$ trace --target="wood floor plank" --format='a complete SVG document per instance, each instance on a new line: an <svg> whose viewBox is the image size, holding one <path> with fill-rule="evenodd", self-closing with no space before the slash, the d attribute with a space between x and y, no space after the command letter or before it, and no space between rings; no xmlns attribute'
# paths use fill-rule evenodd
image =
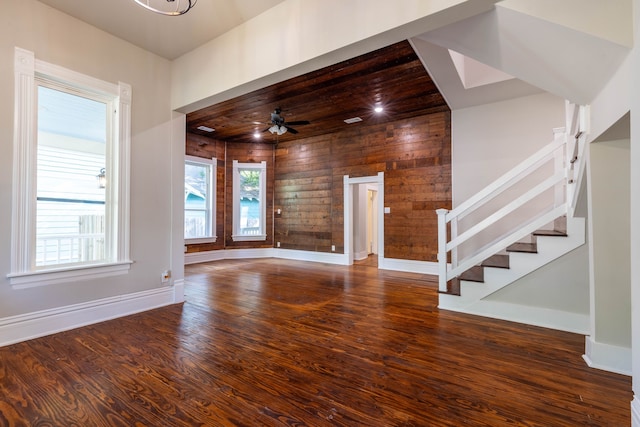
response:
<svg viewBox="0 0 640 427"><path fill-rule="evenodd" d="M185 304L174 305L0 348L0 426L493 426L624 426L630 424L631 378L589 368L583 363L584 336L441 310L437 308L437 281L432 276L379 270L369 262L350 267L272 259L222 261L186 266Z"/></svg>

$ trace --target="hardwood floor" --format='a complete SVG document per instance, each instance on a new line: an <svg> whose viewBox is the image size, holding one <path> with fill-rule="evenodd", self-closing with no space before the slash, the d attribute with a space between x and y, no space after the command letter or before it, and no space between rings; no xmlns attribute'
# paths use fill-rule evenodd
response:
<svg viewBox="0 0 640 427"><path fill-rule="evenodd" d="M584 336L437 310L436 279L421 275L377 270L366 266L348 267L273 259L222 261L186 267L186 302L1 348L0 353L0 426L467 426L626 426L630 425L631 378L586 367L582 359Z"/></svg>

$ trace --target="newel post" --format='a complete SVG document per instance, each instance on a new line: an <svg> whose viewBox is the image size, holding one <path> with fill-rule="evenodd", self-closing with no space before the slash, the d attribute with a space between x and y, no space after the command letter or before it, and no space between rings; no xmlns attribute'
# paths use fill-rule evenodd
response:
<svg viewBox="0 0 640 427"><path fill-rule="evenodd" d="M449 211L446 209L438 209L436 212L438 216L438 265L439 287L439 291L446 292L447 288L447 253L446 246L447 242L446 223L446 215Z"/></svg>

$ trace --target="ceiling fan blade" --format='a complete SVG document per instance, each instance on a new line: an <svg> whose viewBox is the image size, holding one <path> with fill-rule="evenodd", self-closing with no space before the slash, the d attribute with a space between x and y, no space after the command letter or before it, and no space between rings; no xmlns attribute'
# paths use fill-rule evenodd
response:
<svg viewBox="0 0 640 427"><path fill-rule="evenodd" d="M288 132L292 133L293 134L298 134L298 131L290 127L286 126Z"/></svg>
<svg viewBox="0 0 640 427"><path fill-rule="evenodd" d="M305 125L310 124L310 122L305 120L301 121L296 121L286 122L287 125Z"/></svg>

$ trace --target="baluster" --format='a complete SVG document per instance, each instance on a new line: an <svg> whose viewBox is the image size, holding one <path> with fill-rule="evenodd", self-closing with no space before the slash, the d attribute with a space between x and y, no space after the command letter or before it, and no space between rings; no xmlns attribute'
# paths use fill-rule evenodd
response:
<svg viewBox="0 0 640 427"><path fill-rule="evenodd" d="M447 255L446 246L447 240L446 219L446 215L449 211L446 209L438 209L436 212L438 216L438 265L439 285L439 289L442 293L447 291Z"/></svg>

